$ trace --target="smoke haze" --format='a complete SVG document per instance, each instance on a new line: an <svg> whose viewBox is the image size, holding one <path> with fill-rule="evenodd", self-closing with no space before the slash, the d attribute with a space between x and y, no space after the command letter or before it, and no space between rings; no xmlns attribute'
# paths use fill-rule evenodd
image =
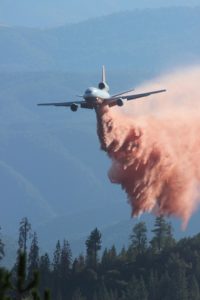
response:
<svg viewBox="0 0 200 300"><path fill-rule="evenodd" d="M144 212L151 211L157 214L168 215L173 215L179 217L183 220L183 228L187 225L189 219L194 211L197 207L199 200L200 166L200 91L199 87L200 77L200 67L186 69L155 80L141 87L141 91L150 91L155 89L166 88L168 92L152 96L135 101L131 101L125 104L124 108L115 108L101 107L96 110L98 133L102 149L107 152L112 161L112 165L108 175L112 183L120 184L127 194L132 210L132 215L136 216ZM136 92L141 92L139 87Z"/></svg>

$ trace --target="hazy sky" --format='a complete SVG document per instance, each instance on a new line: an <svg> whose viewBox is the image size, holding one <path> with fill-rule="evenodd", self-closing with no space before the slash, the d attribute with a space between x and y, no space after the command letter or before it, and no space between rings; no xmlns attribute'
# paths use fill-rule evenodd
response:
<svg viewBox="0 0 200 300"><path fill-rule="evenodd" d="M0 24L12 26L46 27L50 27L57 26L72 22L78 22L90 18L105 15L116 12L127 10L132 10L136 8L158 7L167 6L200 5L200 0L169 0L167 1L161 0L100 0L43 0L0 0Z"/></svg>

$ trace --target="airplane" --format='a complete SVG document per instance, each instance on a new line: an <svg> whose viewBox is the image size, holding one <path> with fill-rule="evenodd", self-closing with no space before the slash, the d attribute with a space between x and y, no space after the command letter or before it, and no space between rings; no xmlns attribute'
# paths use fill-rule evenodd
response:
<svg viewBox="0 0 200 300"><path fill-rule="evenodd" d="M109 93L109 87L107 83L106 82L106 77L105 66L103 66L102 69L102 80L98 85L98 87L90 87L86 89L85 93L81 96L78 96L84 99L82 101L64 102L39 103L38 105L41 106L51 106L70 107L73 112L77 111L78 107L89 109L94 109L98 107L100 105L108 105L109 107L116 106L123 106L125 102L125 101L134 100L140 98L149 96L153 94L161 93L166 91L165 89L157 90L144 93L135 94L133 89L116 94L111 96Z"/></svg>

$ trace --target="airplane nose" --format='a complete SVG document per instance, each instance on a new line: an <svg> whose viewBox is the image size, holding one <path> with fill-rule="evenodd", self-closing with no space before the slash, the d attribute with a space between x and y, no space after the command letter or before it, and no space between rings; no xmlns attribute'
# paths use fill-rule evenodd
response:
<svg viewBox="0 0 200 300"><path fill-rule="evenodd" d="M85 92L85 95L87 95L91 94L91 90L89 89L88 88Z"/></svg>
<svg viewBox="0 0 200 300"><path fill-rule="evenodd" d="M85 99L90 97L92 94L92 93L91 89L87 89L84 94L84 97Z"/></svg>

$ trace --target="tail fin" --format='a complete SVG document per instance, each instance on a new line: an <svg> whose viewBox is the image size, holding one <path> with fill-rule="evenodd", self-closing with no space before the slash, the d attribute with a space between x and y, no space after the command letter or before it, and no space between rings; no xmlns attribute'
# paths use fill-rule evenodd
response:
<svg viewBox="0 0 200 300"><path fill-rule="evenodd" d="M102 81L99 83L98 88L102 90L107 90L105 91L109 92L109 87L107 83L106 82L106 74L105 67L103 64L102 69Z"/></svg>
<svg viewBox="0 0 200 300"><path fill-rule="evenodd" d="M105 67L103 64L102 69L102 82L105 83L106 81L106 74Z"/></svg>

